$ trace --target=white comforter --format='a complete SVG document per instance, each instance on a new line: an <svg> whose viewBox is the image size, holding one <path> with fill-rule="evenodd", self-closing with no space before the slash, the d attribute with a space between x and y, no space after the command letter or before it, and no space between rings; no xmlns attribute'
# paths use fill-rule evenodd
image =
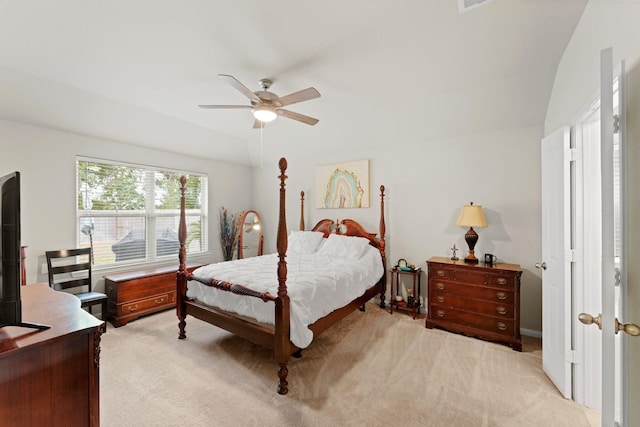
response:
<svg viewBox="0 0 640 427"><path fill-rule="evenodd" d="M313 338L313 332L307 327L317 320L361 295L384 275L380 252L371 245L359 260L331 258L316 254L287 256L287 288L290 299L291 328L290 337L293 344L300 348L308 347ZM277 273L277 253L229 262L222 262L201 267L192 272L195 277L211 277L248 287L259 292L268 292L276 297L278 288ZM264 302L257 298L237 295L206 286L196 281L189 281L187 296L198 300L206 304L253 318L262 323L274 324L274 302Z"/></svg>

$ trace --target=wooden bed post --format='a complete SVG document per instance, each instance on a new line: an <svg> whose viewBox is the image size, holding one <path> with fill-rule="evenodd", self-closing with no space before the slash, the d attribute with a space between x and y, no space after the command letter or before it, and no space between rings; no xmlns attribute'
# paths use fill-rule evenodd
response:
<svg viewBox="0 0 640 427"><path fill-rule="evenodd" d="M304 211L304 195L305 195L304 191L301 191L300 196L301 203L300 214L300 231L304 231L305 230Z"/></svg>
<svg viewBox="0 0 640 427"><path fill-rule="evenodd" d="M275 338L274 349L275 357L279 365L278 375L279 377L278 394L284 395L288 393L288 386L287 377L288 373L287 364L291 354L290 333L290 301L288 296L286 283L287 275L286 255L288 244L286 221L285 185L287 162L285 158L281 158L279 162L280 173L279 177L280 181L280 192L279 219L277 236L278 264L278 296L275 301Z"/></svg>
<svg viewBox="0 0 640 427"><path fill-rule="evenodd" d="M383 279L381 285L380 304L379 304L381 308L385 308L386 275L387 268L386 263L385 237L386 229L384 217L384 193L385 189L384 185L380 185L380 209L381 207L380 216L379 228L380 244L380 249L382 254L383 260L383 269L384 267Z"/></svg>
<svg viewBox="0 0 640 427"><path fill-rule="evenodd" d="M179 232L179 240L180 244L179 255L179 268L177 272L176 288L177 296L176 314L179 320L179 339L186 339L185 329L186 323L186 308L185 303L187 287L187 283L186 254L186 249L185 244L187 232L185 213L185 190L187 180L185 176L180 177L181 190Z"/></svg>

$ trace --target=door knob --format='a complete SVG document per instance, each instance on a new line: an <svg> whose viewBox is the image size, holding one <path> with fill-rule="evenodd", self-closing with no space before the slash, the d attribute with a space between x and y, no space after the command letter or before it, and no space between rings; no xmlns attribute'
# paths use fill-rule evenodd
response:
<svg viewBox="0 0 640 427"><path fill-rule="evenodd" d="M632 336L636 336L640 335L640 327L634 323L621 324L617 318L615 318L615 331L616 335L620 330ZM580 321L584 324L596 324L600 330L602 329L601 318L601 314L595 317L589 314L585 313L580 313L578 317Z"/></svg>
<svg viewBox="0 0 640 427"><path fill-rule="evenodd" d="M632 323L622 324L619 322L617 318L615 320L615 331L616 335L619 331L622 331L632 336L636 336L640 335L640 327L637 325Z"/></svg>
<svg viewBox="0 0 640 427"><path fill-rule="evenodd" d="M547 266L546 267L546 262L541 262L543 263L537 263L535 264L535 268L540 269L546 270Z"/></svg>
<svg viewBox="0 0 640 427"><path fill-rule="evenodd" d="M594 317L592 315L585 313L580 313L578 317L580 321L581 322L586 325L595 324L597 325L598 329L602 329L601 320L601 314L598 314L598 316Z"/></svg>

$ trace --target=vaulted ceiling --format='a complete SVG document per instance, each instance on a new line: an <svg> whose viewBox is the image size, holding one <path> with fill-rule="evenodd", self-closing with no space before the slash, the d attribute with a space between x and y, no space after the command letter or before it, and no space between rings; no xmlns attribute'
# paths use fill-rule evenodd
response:
<svg viewBox="0 0 640 427"><path fill-rule="evenodd" d="M251 151L259 137L249 110L202 110L197 104L247 104L248 99L216 76L221 73L231 74L252 90L259 90L258 80L267 77L274 81L271 90L281 96L313 85L323 96L288 108L321 120L312 127L281 117L265 127L262 137L278 150L337 150L349 143L351 149L426 142L453 135L464 135L501 129L542 125L558 62L588 0L494 0L461 14L456 0L415 0L379 1L364 0L303 2L292 0L251 1L153 0L76 1L72 0L0 0L0 118L242 164L256 163Z"/></svg>

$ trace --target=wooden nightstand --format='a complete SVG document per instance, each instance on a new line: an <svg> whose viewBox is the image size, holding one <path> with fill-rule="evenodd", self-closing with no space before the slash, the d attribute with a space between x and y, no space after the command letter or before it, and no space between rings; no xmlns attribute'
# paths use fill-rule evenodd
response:
<svg viewBox="0 0 640 427"><path fill-rule="evenodd" d="M419 312L420 304L420 279L422 270L419 268L412 270L402 270L394 267L390 272L391 276L390 305L390 311L391 315L395 306L397 311L411 311L414 320ZM400 275L406 275L411 276L413 285L412 288L413 300L411 304L407 301L396 301L395 298L398 293L400 286Z"/></svg>
<svg viewBox="0 0 640 427"><path fill-rule="evenodd" d="M426 328L438 327L451 331L492 341L507 343L515 350L521 351L522 343L520 332L520 279L522 272L519 265L499 263L491 265L466 263L462 260L454 261L446 258L434 257L427 261L428 269L428 314L426 322Z"/></svg>

